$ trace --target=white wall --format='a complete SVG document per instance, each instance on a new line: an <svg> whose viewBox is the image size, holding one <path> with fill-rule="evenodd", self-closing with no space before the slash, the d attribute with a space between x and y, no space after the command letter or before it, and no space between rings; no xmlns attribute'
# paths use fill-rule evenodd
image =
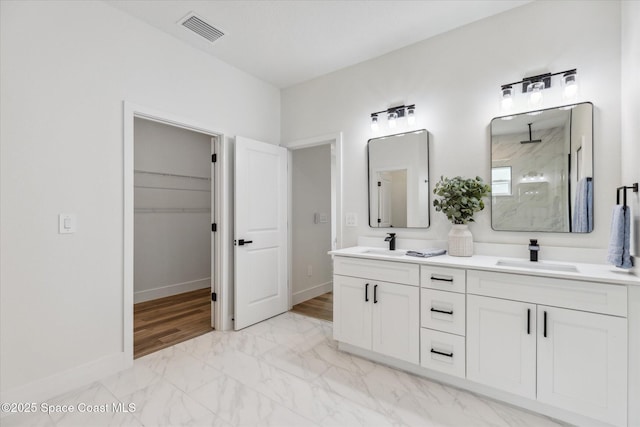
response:
<svg viewBox="0 0 640 427"><path fill-rule="evenodd" d="M0 348L0 373L3 402L6 396L43 397L119 368L123 352L123 100L183 117L230 136L238 134L274 143L280 142L280 91L99 1L1 1L0 6L1 165ZM78 214L78 232L70 235L57 234L57 215L61 212Z"/></svg>
<svg viewBox="0 0 640 427"><path fill-rule="evenodd" d="M621 86L622 128L621 136L622 164L622 180L620 185L629 185L640 181L640 119L640 81L638 77L640 73L640 28L638 24L640 20L640 1L622 1L622 82ZM633 217L633 234L632 253L636 258L636 271L640 252L640 193L633 193L628 191L628 204L632 207Z"/></svg>
<svg viewBox="0 0 640 427"><path fill-rule="evenodd" d="M586 234L496 232L491 230L489 207L477 215L471 227L476 242L527 244L529 238L539 238L544 251L545 245L606 249L609 235L610 213L616 186L620 180L620 3L608 1L557 1L553 2L535 2L374 59L284 90L282 94L283 140L289 141L342 129L344 138L344 212L358 213L358 227L344 227L344 246L356 245L358 235L383 236L383 232L370 229L367 224L367 194L366 141L375 136L370 129L369 114L395 105L415 103L417 120L413 129L427 128L431 133L430 150L431 177L437 180L442 175L480 176L490 183L490 152L489 125L492 118L499 115L498 100L500 86L540 72L556 72L577 67L581 85L581 100L593 101L595 108L595 232ZM445 239L450 227L444 215L433 212L431 226L427 231L400 230L399 238ZM547 94L545 106L560 105L559 91L552 87ZM393 133L407 130L398 127Z"/></svg>
<svg viewBox="0 0 640 427"><path fill-rule="evenodd" d="M134 208L134 302L141 302L211 286L211 166L212 136L147 120L136 118L134 125Z"/></svg>
<svg viewBox="0 0 640 427"><path fill-rule="evenodd" d="M332 265L331 258L327 253L331 248L331 148L329 144L312 147L292 151L292 297L293 305L331 290L332 274ZM324 223L314 222L314 214L324 214L328 220ZM307 274L310 266L312 275Z"/></svg>

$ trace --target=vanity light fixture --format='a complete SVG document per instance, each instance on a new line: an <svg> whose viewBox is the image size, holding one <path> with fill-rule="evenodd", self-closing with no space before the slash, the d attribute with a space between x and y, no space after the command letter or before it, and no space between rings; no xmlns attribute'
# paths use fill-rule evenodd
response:
<svg viewBox="0 0 640 427"><path fill-rule="evenodd" d="M415 106L413 105L408 107L407 108L407 122L410 126L411 125L415 124Z"/></svg>
<svg viewBox="0 0 640 427"><path fill-rule="evenodd" d="M551 87L552 77L562 75L562 100L565 102L575 102L578 93L577 72L577 68L556 73L547 73L529 77L525 77L522 81L502 85L500 95L500 109L501 113L508 115L513 109L515 93L515 86L522 84L522 93L527 94L528 100L528 104L530 108L538 109L543 103L544 98L543 94L543 90ZM502 118L506 120L513 118L510 116Z"/></svg>
<svg viewBox="0 0 640 427"><path fill-rule="evenodd" d="M388 122L389 128L395 128L397 124L396 123L398 116L397 112L393 111L391 112L389 112L387 118L388 118Z"/></svg>
<svg viewBox="0 0 640 427"><path fill-rule="evenodd" d="M371 128L373 131L377 131L379 129L378 120L378 115L376 114L372 114L371 117Z"/></svg>
<svg viewBox="0 0 640 427"><path fill-rule="evenodd" d="M391 107L386 110L371 113L371 129L376 132L379 128L379 116L385 114L387 115L388 127L394 129L397 125L398 119L405 118L407 119L407 124L411 125L415 124L415 104L406 106L404 105L395 107Z"/></svg>
<svg viewBox="0 0 640 427"><path fill-rule="evenodd" d="M514 90L512 85L504 85L501 89L500 105L500 109L503 114L507 114L513 111L513 100ZM508 119L512 119L512 116L509 116Z"/></svg>
<svg viewBox="0 0 640 427"><path fill-rule="evenodd" d="M575 102L578 94L578 89L577 74L576 70L571 70L564 73L561 82L563 90L562 93L562 97L563 101L568 102Z"/></svg>

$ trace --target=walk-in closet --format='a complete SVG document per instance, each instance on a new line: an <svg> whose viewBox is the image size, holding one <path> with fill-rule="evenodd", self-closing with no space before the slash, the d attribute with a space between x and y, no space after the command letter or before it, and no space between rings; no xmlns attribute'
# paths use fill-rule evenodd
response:
<svg viewBox="0 0 640 427"><path fill-rule="evenodd" d="M211 256L212 164L212 136L136 117L134 124L134 357L139 357L202 334L211 331L211 283L212 269Z"/></svg>

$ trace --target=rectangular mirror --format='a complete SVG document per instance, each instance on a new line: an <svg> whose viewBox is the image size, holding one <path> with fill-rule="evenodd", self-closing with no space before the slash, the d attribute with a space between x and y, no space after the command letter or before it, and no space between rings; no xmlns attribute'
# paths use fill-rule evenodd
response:
<svg viewBox="0 0 640 427"><path fill-rule="evenodd" d="M575 105L536 111L505 117L494 118L491 122L492 229L500 231L575 232L591 232L593 227L593 106L590 102Z"/></svg>
<svg viewBox="0 0 640 427"><path fill-rule="evenodd" d="M368 141L369 226L375 228L427 228L429 224L429 150L428 131L424 130L376 138Z"/></svg>

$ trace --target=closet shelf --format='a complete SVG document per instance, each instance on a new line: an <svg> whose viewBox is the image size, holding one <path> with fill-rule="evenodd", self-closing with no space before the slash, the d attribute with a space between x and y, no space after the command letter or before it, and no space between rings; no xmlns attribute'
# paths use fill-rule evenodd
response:
<svg viewBox="0 0 640 427"><path fill-rule="evenodd" d="M183 178L194 179L210 181L212 179L208 177L207 177L188 175L177 174L158 172L139 170L135 169L133 173L148 174L150 175L165 176Z"/></svg>
<svg viewBox="0 0 640 427"><path fill-rule="evenodd" d="M135 208L134 213L138 214L161 213L210 213L212 209L208 208Z"/></svg>

